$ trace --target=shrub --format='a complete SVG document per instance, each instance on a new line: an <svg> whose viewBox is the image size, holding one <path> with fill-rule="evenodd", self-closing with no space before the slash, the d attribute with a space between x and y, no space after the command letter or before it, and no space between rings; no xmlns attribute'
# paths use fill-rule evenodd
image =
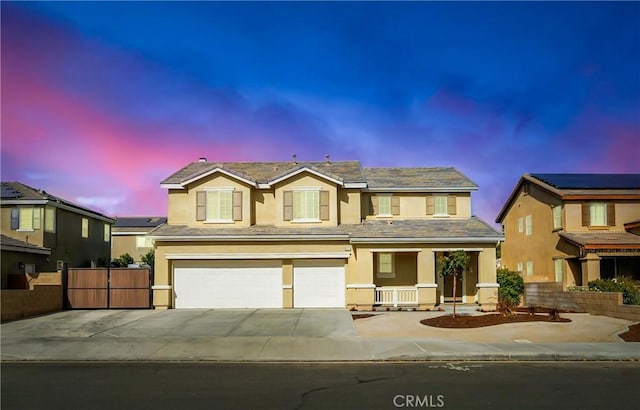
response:
<svg viewBox="0 0 640 410"><path fill-rule="evenodd" d="M617 277L617 278L602 280L604 279L593 280L588 283L589 290L603 292L621 292L623 295L623 304L638 305L640 304L640 282L627 277Z"/></svg>
<svg viewBox="0 0 640 410"><path fill-rule="evenodd" d="M111 264L113 268L114 267L126 267L130 264L134 264L134 260L132 256L127 253L125 253L118 258L113 260Z"/></svg>
<svg viewBox="0 0 640 410"><path fill-rule="evenodd" d="M152 268L153 270L155 257L153 248L144 255L141 258L142 263L148 265Z"/></svg>
<svg viewBox="0 0 640 410"><path fill-rule="evenodd" d="M522 277L516 272L505 269L497 269L497 281L499 285L498 296L499 307L504 315L509 315L512 313L512 309L518 305L524 292L524 282Z"/></svg>

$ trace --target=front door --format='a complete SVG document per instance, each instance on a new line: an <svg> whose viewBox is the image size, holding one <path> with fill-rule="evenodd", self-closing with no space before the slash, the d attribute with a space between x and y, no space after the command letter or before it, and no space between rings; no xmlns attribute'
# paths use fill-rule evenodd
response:
<svg viewBox="0 0 640 410"><path fill-rule="evenodd" d="M444 293L444 303L452 303L454 299L453 298L453 276L446 276L442 279L444 279L443 289ZM456 288L456 302L462 302L463 286L462 280L457 279Z"/></svg>

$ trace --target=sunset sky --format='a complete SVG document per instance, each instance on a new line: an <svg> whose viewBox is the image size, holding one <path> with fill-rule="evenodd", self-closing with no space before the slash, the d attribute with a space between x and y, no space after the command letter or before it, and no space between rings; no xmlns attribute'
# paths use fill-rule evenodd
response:
<svg viewBox="0 0 640 410"><path fill-rule="evenodd" d="M258 2L1 2L1 180L18 181L115 216L166 215L166 191L158 186L161 180L202 155L212 161L288 161L295 152L299 160L360 160L364 166L455 166L481 187L474 195L474 213L491 224L522 172L578 172L639 173L640 165L640 2L574 2L564 3L444 2L369 3L363 2Z"/></svg>

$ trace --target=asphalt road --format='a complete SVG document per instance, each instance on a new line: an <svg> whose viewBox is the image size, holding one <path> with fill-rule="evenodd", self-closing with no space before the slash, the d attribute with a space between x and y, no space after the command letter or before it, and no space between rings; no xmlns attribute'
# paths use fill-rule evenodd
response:
<svg viewBox="0 0 640 410"><path fill-rule="evenodd" d="M640 400L640 365L636 362L555 362L539 363L424 362L420 363L250 363L3 363L1 367L1 409L300 409L390 409L399 408L494 409L618 409L635 407Z"/></svg>

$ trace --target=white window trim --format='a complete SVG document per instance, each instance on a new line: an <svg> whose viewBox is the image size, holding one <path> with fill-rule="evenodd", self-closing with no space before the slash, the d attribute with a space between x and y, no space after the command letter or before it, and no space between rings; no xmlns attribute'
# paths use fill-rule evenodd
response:
<svg viewBox="0 0 640 410"><path fill-rule="evenodd" d="M320 196L319 192L323 189L321 187L316 186L312 187L293 187L287 190L293 191L300 192L318 191L318 218L303 218L295 219L295 195L292 199L292 216L291 223L317 223L321 222L320 215Z"/></svg>
<svg viewBox="0 0 640 410"><path fill-rule="evenodd" d="M521 272L525 271L523 269L523 264L522 262L518 262L517 265L516 270L517 272Z"/></svg>
<svg viewBox="0 0 640 410"><path fill-rule="evenodd" d="M45 207L44 216L45 221L44 222L44 231L48 233L55 233L56 231L56 212L57 212L55 207ZM47 224L51 219L52 229L48 229ZM47 215L47 214L49 210L52 214L50 219Z"/></svg>
<svg viewBox="0 0 640 410"><path fill-rule="evenodd" d="M445 195L438 194L434 195L434 217L446 217L450 216L448 212L448 195ZM437 210L437 199L439 198L444 198L444 203L445 203L444 207L445 211L444 213L438 213Z"/></svg>
<svg viewBox="0 0 640 410"><path fill-rule="evenodd" d="M206 188L202 190L205 192L205 221L204 219L203 223L208 224L234 224L233 215L233 193L236 189L233 187L212 187L210 188ZM207 212L207 206L208 196L206 192L231 192L231 215L229 219L210 219Z"/></svg>
<svg viewBox="0 0 640 410"><path fill-rule="evenodd" d="M519 217L517 223L518 221L518 233L523 233L524 231L524 221L523 217Z"/></svg>
<svg viewBox="0 0 640 410"><path fill-rule="evenodd" d="M564 259L560 258L556 258L555 260L554 258L554 278L556 282L562 282L564 281L564 275L565 271L564 264ZM561 276L561 280L559 281L558 280L558 274L562 275Z"/></svg>

